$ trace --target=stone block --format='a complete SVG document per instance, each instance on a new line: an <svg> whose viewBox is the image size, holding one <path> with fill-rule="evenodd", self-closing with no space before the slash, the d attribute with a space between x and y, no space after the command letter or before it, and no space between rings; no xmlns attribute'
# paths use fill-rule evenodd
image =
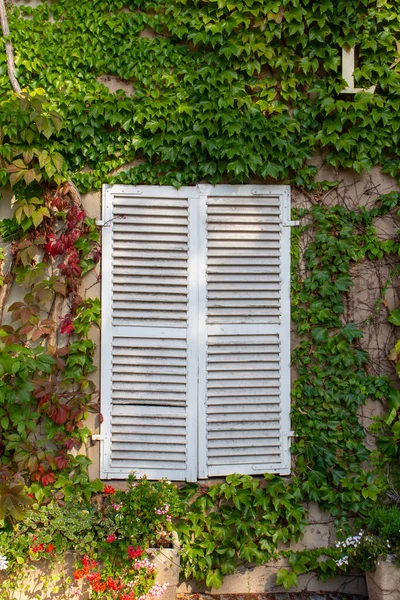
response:
<svg viewBox="0 0 400 600"><path fill-rule="evenodd" d="M162 595L163 600L176 600L177 588L179 581L180 564L179 545L177 534L174 531L173 544L173 548L159 548L155 549L151 548L148 551L149 558L156 566L158 572L156 582L162 584L166 583L168 586L166 592Z"/></svg>
<svg viewBox="0 0 400 600"><path fill-rule="evenodd" d="M400 600L400 567L394 564L389 558L385 561L379 561L374 572L368 572L366 575L368 590L369 600Z"/></svg>

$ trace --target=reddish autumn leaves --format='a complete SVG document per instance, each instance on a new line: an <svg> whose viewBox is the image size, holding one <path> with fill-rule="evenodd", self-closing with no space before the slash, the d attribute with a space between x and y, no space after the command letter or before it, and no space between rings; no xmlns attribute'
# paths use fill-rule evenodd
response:
<svg viewBox="0 0 400 600"><path fill-rule="evenodd" d="M88 375L94 370L93 362L94 344L88 337L88 330L93 320L89 300L82 299L80 292L83 275L95 267L99 260L98 230L94 221L87 218L80 205L79 195L69 183L55 190L45 191L42 198L36 198L33 207L25 207L17 221L21 229L21 238L12 244L13 270L10 275L10 287L14 281L29 291L22 301L14 302L8 309L11 316L11 324L2 326L3 333L2 340L5 344L13 344L13 361L22 367L26 358L24 352L28 349L33 351L27 384L18 380L19 371L11 372L6 383L13 389L19 386L25 390L16 397L16 402L21 404L19 412L26 410L26 417L17 423L21 440L13 446L0 439L3 455L9 457L14 469L28 473L31 480L48 487L55 482L58 472L72 468L71 450L80 448L86 436L84 422L90 409L98 413L98 397ZM46 350L48 361L42 360L35 365L36 349ZM29 210L45 209L40 220L34 221Z"/></svg>

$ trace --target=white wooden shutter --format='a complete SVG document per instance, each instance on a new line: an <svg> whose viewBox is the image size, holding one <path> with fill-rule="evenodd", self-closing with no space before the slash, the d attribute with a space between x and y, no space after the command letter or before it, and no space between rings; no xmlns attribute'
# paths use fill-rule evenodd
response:
<svg viewBox="0 0 400 600"><path fill-rule="evenodd" d="M232 473L290 472L289 440L290 256L289 188L285 186L198 186L179 189L156 186L105 186L103 198L102 322L102 409L104 420L102 428L101 477L123 479L132 469L144 473L151 478L168 477L175 480L193 480Z"/></svg>
<svg viewBox="0 0 400 600"><path fill-rule="evenodd" d="M259 186L201 186L203 207L202 224L206 234L206 272L207 292L203 298L206 326L203 330L203 346L206 350L201 355L206 362L201 370L206 376L200 382L200 396L206 404L199 414L204 415L200 426L206 441L199 455L201 477L218 476L234 473L290 472L288 440L289 434L289 377L290 312L289 297L290 258L288 217L289 199L287 187L263 188Z"/></svg>
<svg viewBox="0 0 400 600"><path fill-rule="evenodd" d="M101 477L106 478L125 478L132 469L153 478L168 477L175 480L196 480L196 431L197 361L194 355L197 326L197 286L192 284L190 274L196 274L196 253L190 250L190 245L197 245L197 220L188 218L197 192L194 188L178 191L173 188L156 186L134 187L115 186L105 190L102 277L103 296L102 337L102 410L104 417Z"/></svg>

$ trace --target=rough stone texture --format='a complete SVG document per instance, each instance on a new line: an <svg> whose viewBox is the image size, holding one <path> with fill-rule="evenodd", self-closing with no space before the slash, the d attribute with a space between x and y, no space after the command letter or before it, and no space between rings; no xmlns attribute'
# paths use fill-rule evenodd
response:
<svg viewBox="0 0 400 600"><path fill-rule="evenodd" d="M363 595L347 594L342 592L334 593L310 593L306 592L296 593L285 592L283 593L238 594L221 595L209 594L178 594L177 600L369 600Z"/></svg>
<svg viewBox="0 0 400 600"><path fill-rule="evenodd" d="M378 562L375 572L370 572L366 574L368 588L369 600L400 600L400 567L393 564L390 560Z"/></svg>
<svg viewBox="0 0 400 600"><path fill-rule="evenodd" d="M288 565L286 559L281 559L264 565L248 568L241 567L236 570L234 574L225 576L222 586L217 590L211 587L210 594L261 594L266 592L285 593L283 586L276 586L276 574L279 569ZM360 575L342 576L323 582L318 580L314 573L308 573L298 576L298 586L295 592L341 592L351 594L366 595L367 590L364 576ZM188 581L180 584L178 588L178 593L183 594L198 593L202 594L206 591L205 587L200 585L194 581Z"/></svg>
<svg viewBox="0 0 400 600"><path fill-rule="evenodd" d="M331 533L332 534L330 525L322 524L317 524L315 525L309 525L305 527L304 534L303 538L297 543L291 544L290 548L293 550L298 551L306 549L311 549L319 547L328 547L330 544Z"/></svg>
<svg viewBox="0 0 400 600"><path fill-rule="evenodd" d="M164 600L175 600L177 593L177 587L179 580L180 565L179 544L177 534L174 532L173 542L174 546L173 548L154 549L148 549L149 559L156 564L158 572L156 581L161 584L168 583L168 588L161 598Z"/></svg>

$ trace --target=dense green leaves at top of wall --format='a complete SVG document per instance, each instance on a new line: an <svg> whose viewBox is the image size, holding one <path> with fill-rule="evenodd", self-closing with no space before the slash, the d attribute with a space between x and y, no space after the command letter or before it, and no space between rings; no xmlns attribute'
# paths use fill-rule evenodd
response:
<svg viewBox="0 0 400 600"><path fill-rule="evenodd" d="M125 0L67 0L47 1L35 8L28 5L11 7L10 21L19 82L28 91L42 87L64 119L61 132L49 133L48 145L62 154L82 191L105 182L180 184L204 180L214 183L224 180L243 182L252 176L309 183L315 170L305 166L316 150L323 149L328 163L338 167L348 167L359 171L378 163L395 177L400 177L400 65L397 44L400 39L400 16L396 3L383 0L334 1L330 0L209 0ZM340 95L345 83L341 77L341 47L357 45L358 63L355 73L356 87L377 86L374 94ZM3 108L0 124L7 132L3 141L18 145L18 122L9 127L10 113L4 103L11 94L3 52L0 57L0 100ZM98 78L103 75L118 77L122 88L131 82L133 95L121 91L112 94ZM119 166L138 160L131 170L108 179ZM0 183L5 183L7 175L2 171Z"/></svg>

